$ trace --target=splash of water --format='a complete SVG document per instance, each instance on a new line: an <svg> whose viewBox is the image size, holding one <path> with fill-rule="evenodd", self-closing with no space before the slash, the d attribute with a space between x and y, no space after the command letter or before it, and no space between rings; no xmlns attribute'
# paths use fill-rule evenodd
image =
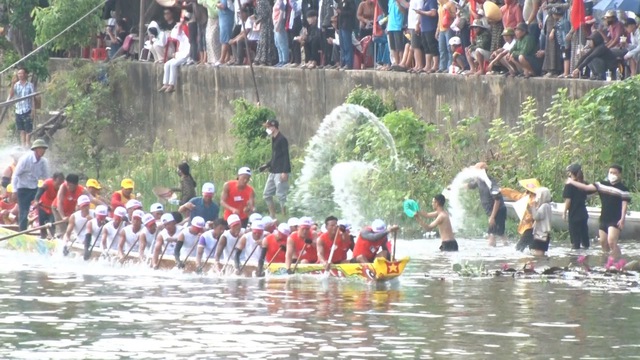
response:
<svg viewBox="0 0 640 360"><path fill-rule="evenodd" d="M366 177L369 172L373 169L372 165L366 162L358 161L351 161L349 162L342 162L334 165L331 171L331 182L334 189L333 196L334 203L338 205L343 218L348 220L353 226L362 226L365 221L361 207L360 199L355 191L360 190L360 181Z"/></svg>
<svg viewBox="0 0 640 360"><path fill-rule="evenodd" d="M466 191L468 182L473 179L479 179L489 185L491 183L487 175L485 170L479 169L473 167L469 167L464 169L457 174L449 187L443 192L449 203L451 223L455 233L456 232L464 228L464 222L466 217L465 210L462 200L463 195L463 191Z"/></svg>
<svg viewBox="0 0 640 360"><path fill-rule="evenodd" d="M312 188L315 180L327 175L327 171L335 162L337 146L343 141L348 131L359 122L368 122L375 126L386 143L395 166L399 165L398 154L393 137L387 128L377 117L364 107L358 105L346 104L336 108L324 118L316 133L311 139L306 149L301 172L295 183L295 189L292 194L292 201L304 214L313 215L319 201L325 201L325 199L318 199Z"/></svg>
<svg viewBox="0 0 640 360"><path fill-rule="evenodd" d="M18 160L27 150L21 147L14 145L8 145L0 147L0 171L4 171L4 169L10 165L15 161L17 163Z"/></svg>

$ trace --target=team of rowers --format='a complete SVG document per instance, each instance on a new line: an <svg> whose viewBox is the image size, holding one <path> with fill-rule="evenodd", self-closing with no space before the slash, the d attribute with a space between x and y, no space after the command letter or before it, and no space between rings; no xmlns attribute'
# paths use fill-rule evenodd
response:
<svg viewBox="0 0 640 360"><path fill-rule="evenodd" d="M258 267L257 275L263 275L264 263L285 263L288 271L293 272L298 263L338 264L348 262L372 262L377 257L390 258L389 234L399 231L398 226L388 226L379 218L361 230L357 236L351 235L351 225L332 216L327 217L320 229L310 217L291 218L284 224L268 216L263 217L254 211L255 193L250 185L251 169L244 167L239 169L237 178L224 184L220 202L224 209L224 218L217 218L219 207L212 201L216 187L211 183L202 184L202 195L181 206L178 212L165 212L162 203L152 204L148 213L143 212L143 204L135 197L133 179L122 179L121 189L112 194L109 207L100 195L101 186L96 179L88 179L86 186L79 185L77 175L56 173L40 185L34 204L43 216L41 224L54 221L48 215L52 213L67 223L62 239L65 243L65 253L78 240L84 243L85 259L89 259L95 246L106 256L117 255L122 261L136 259L157 269L165 255L173 257L177 266L182 268L189 259L194 261L200 271L207 260L216 268L232 266L238 271L242 264L250 263Z"/></svg>

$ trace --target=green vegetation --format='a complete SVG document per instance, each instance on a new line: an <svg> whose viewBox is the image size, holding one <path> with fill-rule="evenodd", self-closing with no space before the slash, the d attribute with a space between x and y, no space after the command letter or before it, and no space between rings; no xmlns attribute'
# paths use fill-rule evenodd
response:
<svg viewBox="0 0 640 360"><path fill-rule="evenodd" d="M38 44L43 44L51 39L77 20L86 14L95 7L104 2L103 0L51 0L49 6L43 7L36 7L32 14L34 18L33 23L35 27L35 42ZM100 29L103 25L100 15L100 11L96 10L90 15L51 43L51 50L68 50L74 48L88 46L93 39L91 34L97 34Z"/></svg>

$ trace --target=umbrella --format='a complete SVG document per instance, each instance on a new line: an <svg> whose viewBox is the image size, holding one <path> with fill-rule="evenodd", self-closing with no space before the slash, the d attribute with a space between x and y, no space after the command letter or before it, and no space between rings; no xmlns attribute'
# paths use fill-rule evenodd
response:
<svg viewBox="0 0 640 360"><path fill-rule="evenodd" d="M626 11L630 11L636 14L640 14L640 0L622 0L618 5L617 9L620 10Z"/></svg>
<svg viewBox="0 0 640 360"><path fill-rule="evenodd" d="M602 0L592 8L595 10L602 11L614 10L618 9L618 5L623 1L621 0Z"/></svg>

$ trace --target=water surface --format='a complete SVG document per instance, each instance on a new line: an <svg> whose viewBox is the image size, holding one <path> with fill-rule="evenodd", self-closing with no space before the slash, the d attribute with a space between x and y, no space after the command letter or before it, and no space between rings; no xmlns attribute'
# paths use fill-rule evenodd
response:
<svg viewBox="0 0 640 360"><path fill-rule="evenodd" d="M462 278L451 271L451 264L469 262L495 270L505 263L518 268L532 259L508 247L489 249L482 240L461 240L459 254L440 254L437 239L398 242L398 255L411 254L412 260L399 281L378 285L340 279L323 280L297 276L286 279L223 279L144 269L137 266L124 267L0 250L0 359L200 359L223 358L239 359L374 358L414 359L457 358L485 359L564 358L571 359L640 358L640 302L637 276L622 276L582 278L568 274L561 279L500 277ZM537 268L553 265L566 265L580 254L589 254L592 266L604 261L598 251L572 252L562 247L553 247L549 259L535 262ZM625 243L623 250L628 256L640 258L640 245Z"/></svg>

